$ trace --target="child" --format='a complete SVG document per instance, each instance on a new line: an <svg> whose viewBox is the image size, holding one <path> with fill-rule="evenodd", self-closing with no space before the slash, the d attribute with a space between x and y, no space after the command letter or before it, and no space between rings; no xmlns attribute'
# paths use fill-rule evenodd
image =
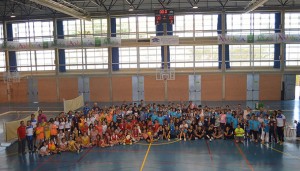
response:
<svg viewBox="0 0 300 171"><path fill-rule="evenodd" d="M36 142L38 147L41 146L43 141L44 141L45 137L44 131L44 127L40 125L42 124L38 123L37 122L36 133Z"/></svg>
<svg viewBox="0 0 300 171"><path fill-rule="evenodd" d="M60 155L60 152L58 148L57 148L55 143L54 140L55 139L51 139L48 145L48 148L51 154L55 154L59 153Z"/></svg>
<svg viewBox="0 0 300 171"><path fill-rule="evenodd" d="M123 145L132 145L132 138L130 133L128 133L128 136L127 134L124 140Z"/></svg>
<svg viewBox="0 0 300 171"><path fill-rule="evenodd" d="M269 123L268 116L266 115L262 124L262 129L261 138L262 142L260 143L264 144L265 142L268 143L269 141L269 128L270 130L269 125Z"/></svg>
<svg viewBox="0 0 300 171"><path fill-rule="evenodd" d="M62 138L60 144L59 142L59 147L60 151L64 152L67 151L68 151L68 141L67 143L66 138Z"/></svg>
<svg viewBox="0 0 300 171"><path fill-rule="evenodd" d="M244 135L245 132L243 128L240 128L242 127L238 124L236 129L235 130L235 135L236 143L240 143L239 142L243 143Z"/></svg>
<svg viewBox="0 0 300 171"><path fill-rule="evenodd" d="M48 146L46 142L43 142L43 144L39 151L39 155L43 156L50 155L50 150L49 152Z"/></svg>
<svg viewBox="0 0 300 171"><path fill-rule="evenodd" d="M76 141L72 139L68 142L68 151L72 152L76 152L79 153L81 149L80 145L76 143Z"/></svg>
<svg viewBox="0 0 300 171"><path fill-rule="evenodd" d="M119 144L119 138L115 132L113 132L111 138L110 144L115 145Z"/></svg>
<svg viewBox="0 0 300 171"><path fill-rule="evenodd" d="M258 136L260 125L260 121L259 123L258 118L256 115L255 118L252 122L252 124L253 132L254 140L257 144L258 140Z"/></svg>
<svg viewBox="0 0 300 171"><path fill-rule="evenodd" d="M221 139L223 137L222 130L221 132L220 127L214 127L213 130L213 138L216 139Z"/></svg>
<svg viewBox="0 0 300 171"><path fill-rule="evenodd" d="M224 140L229 139L233 139L234 137L232 129L228 126L225 128L224 135Z"/></svg>
<svg viewBox="0 0 300 171"><path fill-rule="evenodd" d="M184 137L184 141L186 141L186 135L188 126L189 125L184 122L186 121L183 121L179 128L180 128L180 133L179 138L181 141L183 136Z"/></svg>
<svg viewBox="0 0 300 171"><path fill-rule="evenodd" d="M205 137L205 138L210 140L211 142L213 139L213 125L210 125L206 132Z"/></svg>
<svg viewBox="0 0 300 171"><path fill-rule="evenodd" d="M189 140L195 140L195 136L194 132L192 128L189 128L187 134L188 141Z"/></svg>
<svg viewBox="0 0 300 171"><path fill-rule="evenodd" d="M163 135L164 139L168 140L169 142L171 137L170 134L170 130L168 126L166 126L164 130Z"/></svg>
<svg viewBox="0 0 300 171"><path fill-rule="evenodd" d="M82 142L82 147L84 148L88 148L92 147L92 145L90 141L90 137L88 136L86 132L83 133Z"/></svg>
<svg viewBox="0 0 300 171"><path fill-rule="evenodd" d="M105 142L104 138L99 135L97 135L97 138L98 146L104 148L104 147L108 147L109 145Z"/></svg>
<svg viewBox="0 0 300 171"><path fill-rule="evenodd" d="M204 137L205 133L206 132L202 129L201 125L200 127L199 125L195 131L195 135L196 139L202 139Z"/></svg>
<svg viewBox="0 0 300 171"><path fill-rule="evenodd" d="M33 126L32 126L30 121L27 121L26 134L27 143L29 152L32 153L34 149L33 148Z"/></svg>
<svg viewBox="0 0 300 171"><path fill-rule="evenodd" d="M163 137L163 128L160 124L158 131L157 130L157 135L158 139L162 139L161 140L165 137Z"/></svg>

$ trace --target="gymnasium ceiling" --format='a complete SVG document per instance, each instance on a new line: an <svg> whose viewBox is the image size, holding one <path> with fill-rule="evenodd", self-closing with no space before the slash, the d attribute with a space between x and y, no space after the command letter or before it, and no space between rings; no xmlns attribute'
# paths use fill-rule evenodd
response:
<svg viewBox="0 0 300 171"><path fill-rule="evenodd" d="M47 0L50 1L55 1L61 3L67 3L71 4L71 8L78 7L87 14L93 17L106 16L106 14L115 15L142 14L154 14L154 11L164 8L173 9L177 13L186 12L209 13L219 13L223 11L230 13L244 13L246 8L259 1L266 1L254 11L279 11L283 10L290 11L300 11L300 0ZM21 20L34 19L67 17L68 15L62 13L33 2L35 0L0 0L0 15L2 21L15 20ZM135 9L133 11L129 11L130 6ZM12 13L17 17L11 18ZM197 9L191 8L197 5Z"/></svg>

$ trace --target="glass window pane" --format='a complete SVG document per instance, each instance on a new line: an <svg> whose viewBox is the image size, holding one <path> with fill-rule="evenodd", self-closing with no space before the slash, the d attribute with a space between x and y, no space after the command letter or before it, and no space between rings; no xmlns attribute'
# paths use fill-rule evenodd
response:
<svg viewBox="0 0 300 171"><path fill-rule="evenodd" d="M130 48L119 48L119 67L122 68L137 68L137 49L136 47L132 47Z"/></svg>
<svg viewBox="0 0 300 171"><path fill-rule="evenodd" d="M139 48L140 60L140 68L160 68L161 66L161 47L141 47Z"/></svg>
<svg viewBox="0 0 300 171"><path fill-rule="evenodd" d="M216 45L206 45L202 46L195 46L195 66L198 67L214 67L218 66L218 46Z"/></svg>

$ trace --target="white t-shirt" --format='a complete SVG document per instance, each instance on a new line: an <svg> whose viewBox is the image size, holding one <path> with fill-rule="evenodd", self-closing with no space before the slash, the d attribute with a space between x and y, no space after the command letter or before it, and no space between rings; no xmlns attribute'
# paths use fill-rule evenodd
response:
<svg viewBox="0 0 300 171"><path fill-rule="evenodd" d="M33 126L31 125L29 126L27 126L26 129L26 136L33 136Z"/></svg>
<svg viewBox="0 0 300 171"><path fill-rule="evenodd" d="M65 126L65 122L60 122L58 127L59 127L60 130L63 130Z"/></svg>
<svg viewBox="0 0 300 171"><path fill-rule="evenodd" d="M68 129L72 128L71 127L71 124L68 120L65 124L65 128Z"/></svg>
<svg viewBox="0 0 300 171"><path fill-rule="evenodd" d="M283 127L284 125L284 120L286 119L284 115L282 113L281 115L277 115L276 119L277 121L277 126L279 127Z"/></svg>
<svg viewBox="0 0 300 171"><path fill-rule="evenodd" d="M40 151L42 152L46 152L47 150L47 146L42 146L44 147L41 147Z"/></svg>

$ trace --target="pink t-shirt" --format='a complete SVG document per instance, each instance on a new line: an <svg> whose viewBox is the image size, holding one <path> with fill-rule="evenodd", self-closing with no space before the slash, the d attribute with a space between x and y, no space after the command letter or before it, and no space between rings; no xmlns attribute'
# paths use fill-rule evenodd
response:
<svg viewBox="0 0 300 171"><path fill-rule="evenodd" d="M226 114L221 114L220 117L220 123L226 123Z"/></svg>

